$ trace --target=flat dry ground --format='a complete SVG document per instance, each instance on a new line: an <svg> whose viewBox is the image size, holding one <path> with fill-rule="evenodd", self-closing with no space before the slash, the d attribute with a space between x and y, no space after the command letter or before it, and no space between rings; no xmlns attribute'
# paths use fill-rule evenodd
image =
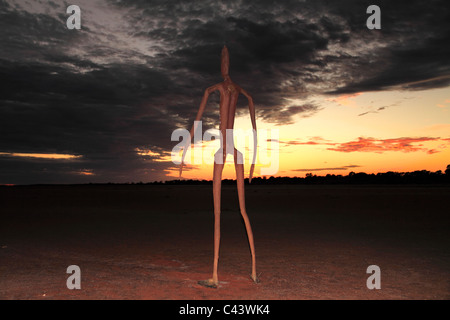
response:
<svg viewBox="0 0 450 320"><path fill-rule="evenodd" d="M261 282L257 285L250 281L251 260L244 226L238 210L237 195L234 185L224 187L222 194L222 235L219 270L220 288L210 289L199 286L196 281L211 277L213 240L212 186L87 185L83 186L29 186L0 188L0 299L287 299L450 299L450 217L448 209L450 186L294 186L286 185L246 186L247 208L255 234L257 257L257 269ZM78 265L81 269L81 290L69 290L66 286L68 265ZM381 290L369 290L366 286L368 265L378 265L381 270Z"/></svg>

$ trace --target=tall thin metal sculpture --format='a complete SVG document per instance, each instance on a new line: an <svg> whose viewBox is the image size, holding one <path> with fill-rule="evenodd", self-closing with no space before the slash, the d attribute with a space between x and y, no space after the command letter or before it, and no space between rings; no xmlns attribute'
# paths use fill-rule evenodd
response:
<svg viewBox="0 0 450 320"><path fill-rule="evenodd" d="M253 174L256 155L256 130L255 109L252 97L243 89L231 80L229 74L229 52L225 45L222 50L221 59L221 71L224 81L206 89L197 114L195 121L200 121L206 105L209 95L214 91L218 90L220 94L220 117L221 147L216 153L214 157L213 188L214 210L215 219L214 232L214 254L213 275L212 279L204 280L198 283L204 286L216 288L218 285L218 266L220 239L221 184L222 178L222 174L227 154L233 154L235 167L240 210L244 221L246 229L252 257L252 270L251 277L253 281L257 283L255 251L253 235L252 230L245 206L244 175L243 154L234 147L233 134L228 134L233 131L237 100L240 93L248 99L250 115L253 129L254 145L254 154L249 176L249 182L251 182ZM188 146L184 148L180 169L180 178L181 176L185 156ZM190 132L191 141L196 129L195 122Z"/></svg>

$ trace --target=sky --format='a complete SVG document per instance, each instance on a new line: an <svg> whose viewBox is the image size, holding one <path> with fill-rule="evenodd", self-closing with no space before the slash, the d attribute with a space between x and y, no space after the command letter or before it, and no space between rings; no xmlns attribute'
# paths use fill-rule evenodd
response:
<svg viewBox="0 0 450 320"><path fill-rule="evenodd" d="M224 44L230 51L230 77L252 95L255 104L259 149L255 175L294 176L337 174L347 175L350 171L372 173L392 171L444 170L450 161L450 8L445 1L204 1L84 0L63 1L31 0L0 0L0 184L144 182L178 179L178 167L170 155L178 142L171 139L174 130L191 128L206 88L221 81L220 54ZM219 95L215 93L210 96L202 121L203 131L219 127ZM182 178L212 180L212 163L187 164ZM235 129L251 129L247 100L241 95L238 104ZM367 29L367 7L374 4L380 7L381 29ZM72 12L65 12L71 4L80 7L81 29L69 29L66 23ZM223 178L235 179L234 168L229 157ZM203 142L198 150L205 150L215 142ZM249 147L243 147L247 161ZM246 177L250 166L245 162Z"/></svg>

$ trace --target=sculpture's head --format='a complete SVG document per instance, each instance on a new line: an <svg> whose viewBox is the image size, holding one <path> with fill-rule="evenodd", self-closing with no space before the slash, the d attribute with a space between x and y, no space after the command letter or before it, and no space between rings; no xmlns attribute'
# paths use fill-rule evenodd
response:
<svg viewBox="0 0 450 320"><path fill-rule="evenodd" d="M224 79L228 78L229 77L228 72L229 74L229 54L228 50L226 46L224 46L222 50L221 57L221 72Z"/></svg>

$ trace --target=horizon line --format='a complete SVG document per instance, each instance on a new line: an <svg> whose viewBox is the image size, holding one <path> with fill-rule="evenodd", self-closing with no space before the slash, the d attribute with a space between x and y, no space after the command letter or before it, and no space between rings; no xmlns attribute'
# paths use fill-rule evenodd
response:
<svg viewBox="0 0 450 320"><path fill-rule="evenodd" d="M288 176L271 176L253 177L251 180L267 182L269 183L275 180L291 180L304 181L313 179L332 180L330 179L359 179L363 178L396 179L416 179L431 178L442 179L442 182L450 182L450 165L447 165L447 169L443 172L442 170L432 171L424 170L419 170L402 172L398 171L390 171L374 173L358 172L351 171L347 175L337 174L316 175L311 172L306 173L305 177L300 177L296 176L292 177ZM213 180L201 179L184 179L158 180L145 182L141 181L137 182L96 182L74 183L41 183L19 184L0 184L0 187L29 186L68 186L91 185L132 185L165 184L202 183L212 183ZM236 179L222 179L222 182L236 182ZM253 184L248 182L250 178L245 178L244 181L247 184ZM343 183L347 181L340 180L337 183ZM399 181L399 183L404 183L408 181ZM373 183L376 181L366 182L369 183ZM332 182L336 185L336 180Z"/></svg>

